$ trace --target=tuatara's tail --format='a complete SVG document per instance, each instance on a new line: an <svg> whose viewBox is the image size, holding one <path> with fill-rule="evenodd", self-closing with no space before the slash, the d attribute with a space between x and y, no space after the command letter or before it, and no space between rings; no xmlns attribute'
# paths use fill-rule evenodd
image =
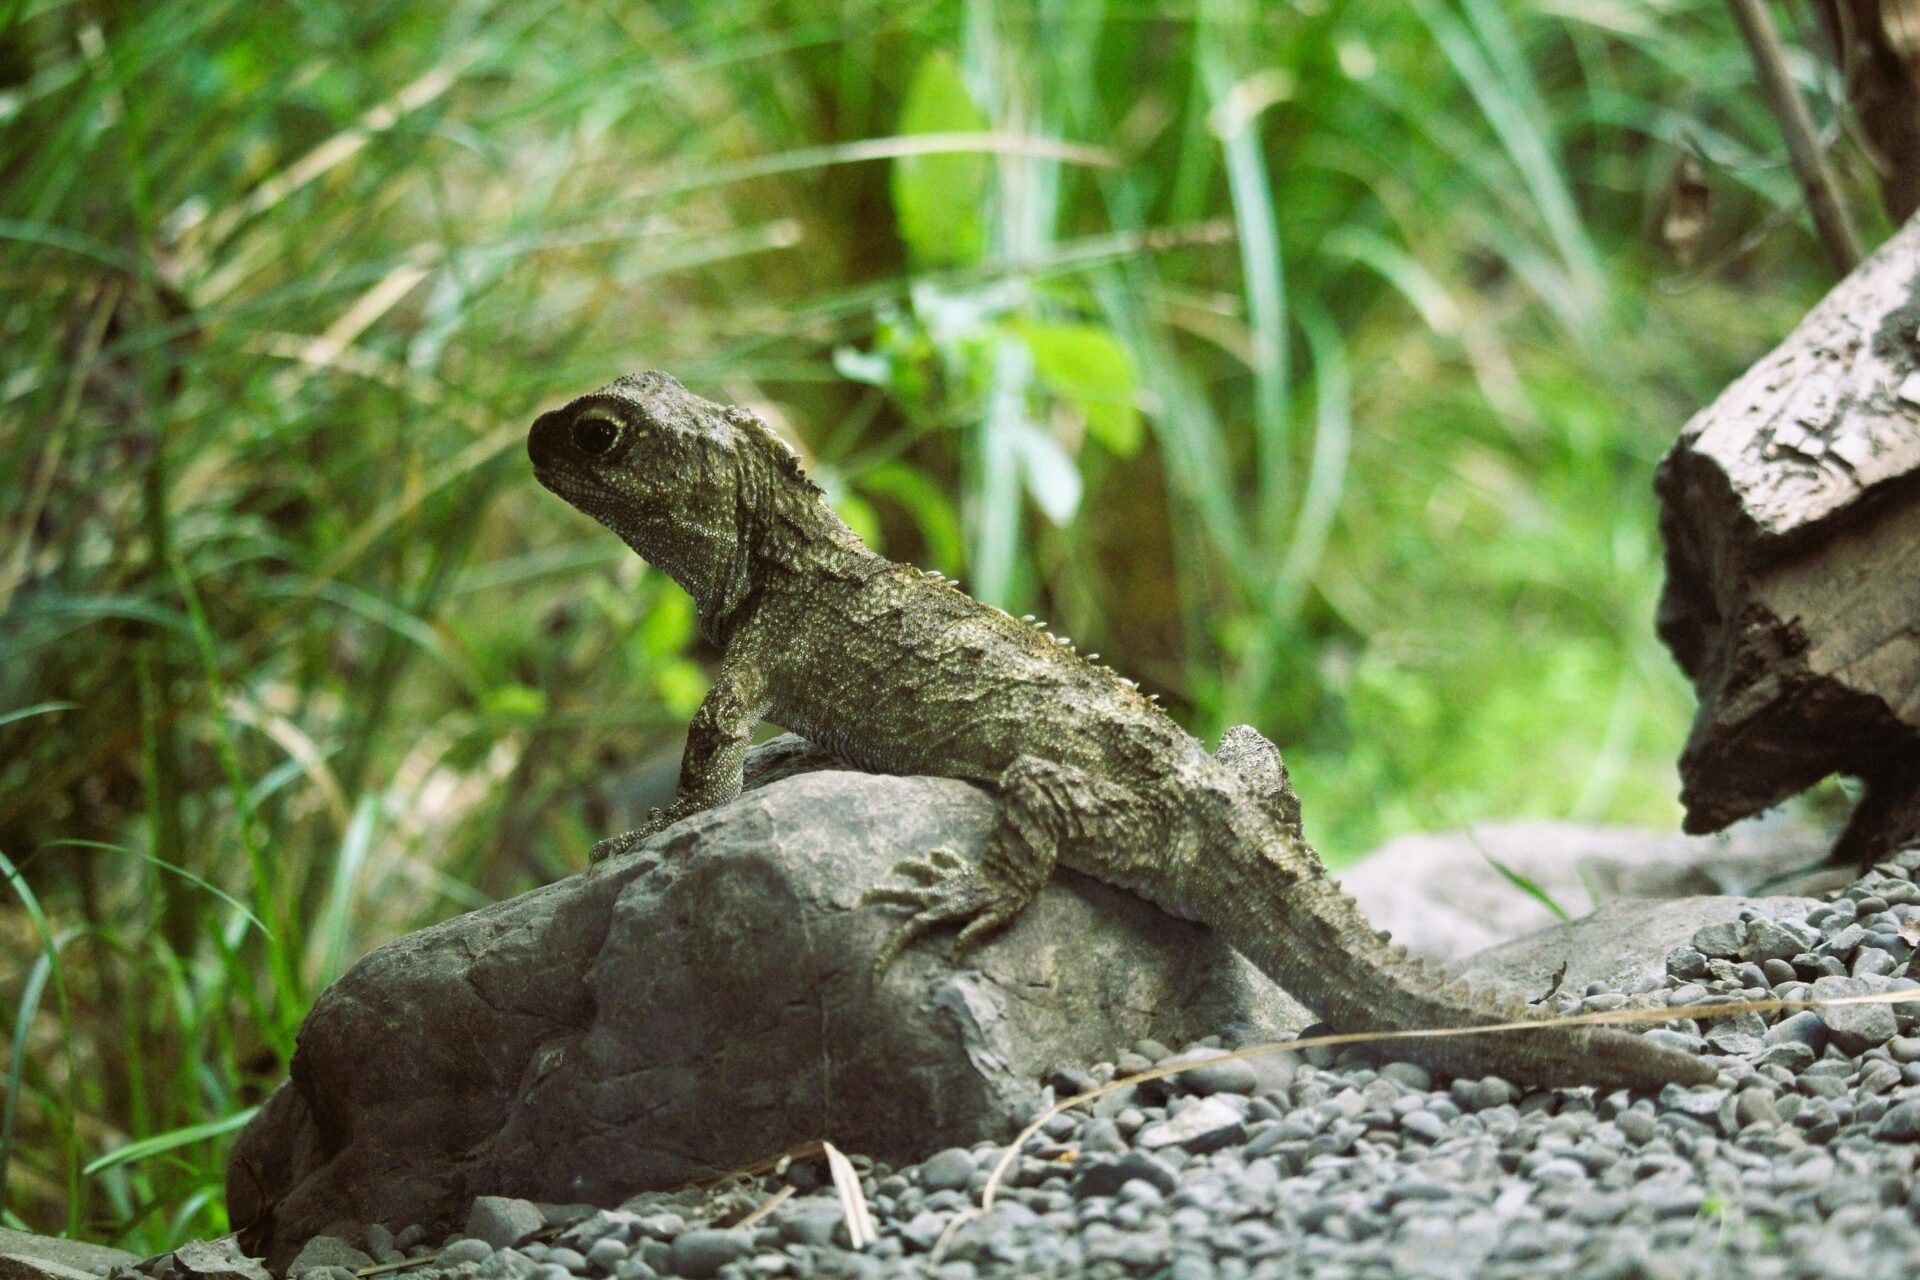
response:
<svg viewBox="0 0 1920 1280"><path fill-rule="evenodd" d="M1471 987L1440 969L1409 957L1403 947L1390 945L1370 927L1355 902L1323 874L1317 855L1302 843L1275 856L1241 844L1259 863L1243 868L1251 882L1208 916L1228 941L1289 992L1342 1032L1410 1030L1541 1020L1548 1015ZM1499 1075L1517 1083L1546 1087L1579 1086L1657 1090L1666 1083L1701 1084L1715 1081L1717 1070L1697 1056L1610 1027L1545 1027L1439 1039L1416 1037L1382 1043L1381 1052L1454 1076Z"/></svg>

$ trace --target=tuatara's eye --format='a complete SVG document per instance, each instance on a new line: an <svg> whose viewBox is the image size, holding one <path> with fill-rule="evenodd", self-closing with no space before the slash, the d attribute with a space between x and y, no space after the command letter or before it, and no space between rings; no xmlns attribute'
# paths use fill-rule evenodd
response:
<svg viewBox="0 0 1920 1280"><path fill-rule="evenodd" d="M603 455L613 448L620 435L621 427L618 422L600 415L585 415L576 420L572 428L572 441L581 454L591 457Z"/></svg>

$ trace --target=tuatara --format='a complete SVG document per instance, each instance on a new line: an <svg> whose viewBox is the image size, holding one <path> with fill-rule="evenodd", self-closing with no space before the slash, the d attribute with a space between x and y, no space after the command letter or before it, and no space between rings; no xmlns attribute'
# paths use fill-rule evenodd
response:
<svg viewBox="0 0 1920 1280"><path fill-rule="evenodd" d="M1230 730L1212 755L1131 682L1028 622L972 599L940 576L878 556L830 509L792 451L752 412L695 397L663 372L627 376L536 419L527 445L540 483L612 530L694 597L703 634L723 652L714 685L690 723L676 801L639 830L598 844L595 862L628 849L670 823L737 797L750 736L762 718L793 729L862 770L958 777L992 790L1001 802L996 828L977 862L937 849L903 863L867 899L913 910L876 956L882 972L914 939L939 926L959 925L956 954L1017 917L1060 863L1139 894L1172 914L1213 928L1292 994L1343 1031L1462 1027L1538 1017L1528 1008L1478 993L1388 944L1330 879L1302 833L1298 807L1276 748L1249 727ZM1392 1051L1449 1074L1498 1074L1530 1084L1642 1088L1715 1080L1706 1060L1616 1029L1584 1026L1397 1042Z"/></svg>

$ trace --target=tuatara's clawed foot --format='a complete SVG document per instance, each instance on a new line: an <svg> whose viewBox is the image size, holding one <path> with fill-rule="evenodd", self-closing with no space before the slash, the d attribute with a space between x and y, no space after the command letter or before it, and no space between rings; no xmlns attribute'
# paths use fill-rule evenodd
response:
<svg viewBox="0 0 1920 1280"><path fill-rule="evenodd" d="M604 839L596 843L589 852L589 872L607 861L637 849L652 833L641 830L635 830L619 836Z"/></svg>
<svg viewBox="0 0 1920 1280"><path fill-rule="evenodd" d="M589 871L610 859L633 851L651 837L678 820L678 816L669 811L655 807L649 809L646 819L639 828L621 835L601 840L592 847L589 854Z"/></svg>
<svg viewBox="0 0 1920 1280"><path fill-rule="evenodd" d="M913 942L942 924L965 922L953 946L952 957L957 964L985 935L1013 920L1031 901L1031 892L981 871L948 848L931 850L925 858L905 860L893 867L893 875L916 882L911 884L881 884L862 896L861 905L885 904L912 907L916 913L889 937L876 954L875 973L880 977Z"/></svg>
<svg viewBox="0 0 1920 1280"><path fill-rule="evenodd" d="M973 866L953 849L940 847L931 850L923 857L905 859L895 864L889 874L909 880L920 886L935 886L950 878L972 874ZM886 887L878 886L875 893Z"/></svg>

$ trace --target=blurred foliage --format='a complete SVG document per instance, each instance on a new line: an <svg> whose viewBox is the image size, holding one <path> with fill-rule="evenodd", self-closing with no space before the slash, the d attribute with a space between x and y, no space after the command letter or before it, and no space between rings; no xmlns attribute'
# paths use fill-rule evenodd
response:
<svg viewBox="0 0 1920 1280"><path fill-rule="evenodd" d="M1250 719L1287 751L1317 840L1338 861L1392 832L1512 813L1671 823L1674 757L1691 701L1648 626L1660 576L1649 472L1680 422L1782 334L1827 284L1731 21L1713 0L1293 0L827 0L823 2L12 0L0 16L0 792L0 985L14 1010L0 1127L5 1222L153 1248L220 1230L223 1143L279 1078L313 994L364 950L403 931L569 873L611 821L604 782L643 761L672 759L707 670L685 596L530 481L520 438L535 412L630 369L665 367L702 392L755 406L797 444L846 517L886 552L958 574L977 595L1051 622L1157 692L1199 734ZM1826 123L1832 77L1805 54L1796 68Z"/></svg>

